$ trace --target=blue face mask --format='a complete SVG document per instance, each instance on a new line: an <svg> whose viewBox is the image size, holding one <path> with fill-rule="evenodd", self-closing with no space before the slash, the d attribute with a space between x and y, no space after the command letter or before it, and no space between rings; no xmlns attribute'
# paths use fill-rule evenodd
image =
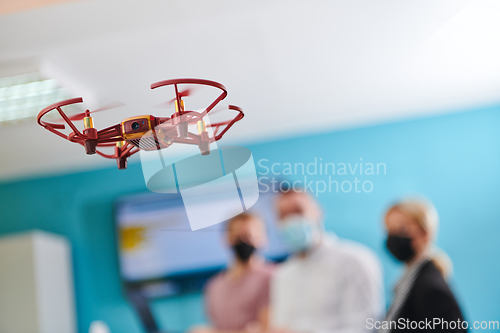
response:
<svg viewBox="0 0 500 333"><path fill-rule="evenodd" d="M317 230L316 224L308 220L304 217L300 215L292 215L279 222L281 227L279 228L282 239L289 249L294 253L302 252L308 250L313 245Z"/></svg>

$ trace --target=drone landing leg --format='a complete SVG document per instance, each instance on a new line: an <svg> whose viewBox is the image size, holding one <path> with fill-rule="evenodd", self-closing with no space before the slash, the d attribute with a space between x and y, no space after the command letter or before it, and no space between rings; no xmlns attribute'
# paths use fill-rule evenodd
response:
<svg viewBox="0 0 500 333"><path fill-rule="evenodd" d="M202 155L206 155L210 154L209 143L210 142L201 142L199 145L200 150L201 154Z"/></svg>
<svg viewBox="0 0 500 333"><path fill-rule="evenodd" d="M127 167L127 157L129 156L122 156L123 145L123 141L118 141L116 142L115 151L116 160L118 168L119 169L126 169Z"/></svg>
<svg viewBox="0 0 500 333"><path fill-rule="evenodd" d="M182 138L187 138L188 136L188 123L186 122L179 122L176 127L178 134L179 137Z"/></svg>
<svg viewBox="0 0 500 333"><path fill-rule="evenodd" d="M88 139L84 141L85 150L87 154L95 154L96 152L97 141L95 140L88 140Z"/></svg>
<svg viewBox="0 0 500 333"><path fill-rule="evenodd" d="M116 158L116 160L118 168L119 169L126 169L127 167L127 158L125 157L120 157Z"/></svg>

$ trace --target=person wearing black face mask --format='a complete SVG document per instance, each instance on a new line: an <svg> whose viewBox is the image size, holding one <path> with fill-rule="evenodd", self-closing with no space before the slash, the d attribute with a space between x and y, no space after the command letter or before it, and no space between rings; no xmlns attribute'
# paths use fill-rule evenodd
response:
<svg viewBox="0 0 500 333"><path fill-rule="evenodd" d="M243 263L248 263L248 262L253 254L255 252L256 248L255 246L244 241L240 239L238 239L236 243L232 246L232 249L237 259Z"/></svg>
<svg viewBox="0 0 500 333"><path fill-rule="evenodd" d="M406 262L412 259L415 255L415 251L412 246L412 239L409 237L389 234L387 238L386 245L388 249L395 258L402 262Z"/></svg>
<svg viewBox="0 0 500 333"><path fill-rule="evenodd" d="M255 216L247 213L243 213L233 218L228 222L226 236L227 242L233 253L234 260L228 269L217 275L209 281L205 290L205 299L206 311L212 325L211 327L199 327L192 329L190 333L235 333L250 329L263 331L267 329L267 316L269 297L269 286L274 267L267 263L258 255L257 250L265 245L266 241L265 228L262 221Z"/></svg>
<svg viewBox="0 0 500 333"><path fill-rule="evenodd" d="M412 330L402 326L399 322L408 323L432 322L435 326L427 325L420 327L419 331L430 332L465 332L466 330L463 324L463 316L459 306L445 279L449 273L451 262L444 252L437 252L433 247L432 242L436 234L438 222L437 212L430 203L415 200L402 202L392 206L387 212L385 218L385 224L388 235L386 241L386 246L390 253L398 260L404 263L406 267L405 273L396 286L393 302L379 331L384 333L404 332Z"/></svg>

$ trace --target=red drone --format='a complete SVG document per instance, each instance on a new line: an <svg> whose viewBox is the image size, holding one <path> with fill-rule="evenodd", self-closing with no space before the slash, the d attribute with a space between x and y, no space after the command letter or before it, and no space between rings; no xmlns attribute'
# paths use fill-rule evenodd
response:
<svg viewBox="0 0 500 333"><path fill-rule="evenodd" d="M93 126L93 121L90 114L101 110L88 111L69 117L64 113L61 107L76 103L84 102L82 98L74 98L55 103L41 110L37 117L37 121L39 125L67 140L83 145L87 154L98 154L106 158L116 159L119 169L125 169L127 165L127 158L141 150L154 150L167 148L174 143L194 144L198 146L202 155L210 154L209 144L220 139L234 123L242 119L244 115L243 111L237 106L229 105L227 109L239 112L232 120L210 123L208 127L213 127L213 134L210 138L207 129L207 125L203 119L215 106L227 96L227 90L222 84L212 81L201 79L174 79L152 83L151 89L169 85L174 85L176 97L170 102L175 102L175 113L168 117L156 117L152 115L137 116L125 119L121 123L98 131ZM211 86L220 89L221 93L206 109L201 112L185 110L182 98L189 96L191 89L187 89L179 92L178 85L182 84ZM62 118L73 131L68 136L58 130L66 129L64 124L51 123L42 121L42 117L54 109L58 111ZM115 146L114 154L105 154L95 148L100 147L110 147ZM73 122L83 120L84 128L83 133L79 131ZM196 123L198 128L198 134L192 133L188 130L188 126Z"/></svg>

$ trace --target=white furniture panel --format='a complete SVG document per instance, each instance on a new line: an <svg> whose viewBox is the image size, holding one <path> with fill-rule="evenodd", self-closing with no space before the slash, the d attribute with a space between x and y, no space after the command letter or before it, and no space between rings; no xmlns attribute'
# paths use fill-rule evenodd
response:
<svg viewBox="0 0 500 333"><path fill-rule="evenodd" d="M73 280L70 245L64 237L39 231L35 231L27 233L0 238L0 332L5 333L76 333Z"/></svg>

